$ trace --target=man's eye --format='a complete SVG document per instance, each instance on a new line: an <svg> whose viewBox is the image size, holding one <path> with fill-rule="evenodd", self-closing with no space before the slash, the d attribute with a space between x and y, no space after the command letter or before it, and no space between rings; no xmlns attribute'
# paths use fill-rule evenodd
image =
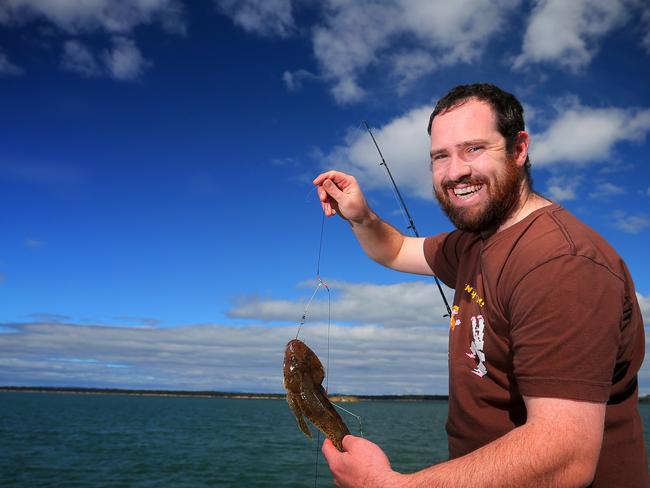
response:
<svg viewBox="0 0 650 488"><path fill-rule="evenodd" d="M483 146L471 146L466 150L469 152L475 152L480 150L483 149Z"/></svg>

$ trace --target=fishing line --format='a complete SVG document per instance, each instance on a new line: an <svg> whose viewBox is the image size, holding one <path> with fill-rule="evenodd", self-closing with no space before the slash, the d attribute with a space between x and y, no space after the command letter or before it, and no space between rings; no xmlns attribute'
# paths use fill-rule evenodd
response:
<svg viewBox="0 0 650 488"><path fill-rule="evenodd" d="M363 119L363 123L371 137L381 159L380 166L384 166L390 180L393 189L393 193L395 194L401 209L402 209L408 224L408 229L411 230L415 237L420 237L413 220L394 179L375 138L367 122ZM447 316L451 317L452 313L446 297L442 289L440 282L437 277L433 275L436 284L447 311L447 315L442 316Z"/></svg>
<svg viewBox="0 0 650 488"><path fill-rule="evenodd" d="M348 410L334 403L332 403L335 407L339 409L353 417L355 417L358 422L359 425L360 437L364 438L362 422L362 417L359 415L355 414Z"/></svg>
<svg viewBox="0 0 650 488"><path fill-rule="evenodd" d="M318 254L316 272L317 285L306 306L301 317L296 336L297 340L303 325L305 324L309 309L319 289L322 287L326 289L328 293L328 316L329 316L331 308L331 299L329 286L320 278L320 266L322 253L325 218L325 214L323 213L321 224L320 236ZM327 338L328 342L327 351L328 356L327 359L329 362L329 334L330 322L328 317L328 331Z"/></svg>
<svg viewBox="0 0 650 488"><path fill-rule="evenodd" d="M325 220L325 215L323 212L321 222L316 269L316 276L317 284L303 311L296 335L297 340L305 321L306 322L310 307L320 289L323 288L327 291L327 332L326 336L327 340L326 352L325 379L325 391L328 392L329 388L330 343L331 329L331 292L329 286L322 279L320 275L320 270L323 251ZM318 478L318 468L320 449L321 434L319 429L317 429L316 449L316 453L314 477L314 487L317 488ZM338 405L331 403L336 407L357 419L359 426L360 436L364 437L361 417Z"/></svg>
<svg viewBox="0 0 650 488"><path fill-rule="evenodd" d="M316 295L321 288L327 289L328 305L327 332L327 341L325 375L326 381L325 390L328 391L329 381L330 340L331 322L331 295L329 286L323 281L320 275L320 268L322 255L325 219L325 215L323 212L321 224L316 271L317 284L306 306L302 315L296 336L297 339L307 317L309 309ZM314 487L316 488L318 483L318 467L321 441L320 430L317 429L315 468L314 469Z"/></svg>
<svg viewBox="0 0 650 488"><path fill-rule="evenodd" d="M317 429L316 450L315 448L316 454L316 458L314 476L314 488L318 487L317 486L318 480L318 463L319 459L320 443L320 430Z"/></svg>

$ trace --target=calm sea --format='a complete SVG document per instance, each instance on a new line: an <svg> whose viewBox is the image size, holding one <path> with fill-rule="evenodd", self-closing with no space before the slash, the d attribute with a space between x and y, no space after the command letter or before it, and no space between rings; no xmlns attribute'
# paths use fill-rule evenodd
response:
<svg viewBox="0 0 650 488"><path fill-rule="evenodd" d="M159 487L163 486L184 487L218 486L225 487L332 486L332 479L314 441L309 441L298 429L285 401L271 400L32 393L0 393L0 486L35 487ZM356 414L362 416L363 435L383 447L397 471L413 471L447 458L444 425L447 406L445 402L412 402L378 401L346 404ZM640 405L646 431L646 439L650 439L650 405ZM344 416L354 434L359 434L358 422L352 417Z"/></svg>

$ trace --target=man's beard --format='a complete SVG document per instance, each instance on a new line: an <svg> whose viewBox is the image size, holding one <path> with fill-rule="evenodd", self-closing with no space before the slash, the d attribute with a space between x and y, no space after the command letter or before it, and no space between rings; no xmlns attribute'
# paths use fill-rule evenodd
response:
<svg viewBox="0 0 650 488"><path fill-rule="evenodd" d="M523 173L516 165L511 157L507 157L505 163L505 171L493 183L488 185L489 180L481 176L463 178L459 180L443 182L440 189L434 188L435 195L442 208L452 222L459 230L477 233L492 234L511 216L519 201L521 184L525 177ZM465 207L456 207L452 203L447 190L459 184L478 185L486 185L487 202L479 208Z"/></svg>

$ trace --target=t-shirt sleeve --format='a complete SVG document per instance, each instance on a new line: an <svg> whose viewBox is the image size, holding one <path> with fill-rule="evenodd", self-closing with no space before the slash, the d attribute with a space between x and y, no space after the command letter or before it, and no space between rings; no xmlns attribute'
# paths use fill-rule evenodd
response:
<svg viewBox="0 0 650 488"><path fill-rule="evenodd" d="M463 233L457 231L445 233L426 238L423 245L424 254L427 262L435 275L444 283L451 288L455 288L458 268L459 258L463 251L462 247L464 244Z"/></svg>
<svg viewBox="0 0 650 488"><path fill-rule="evenodd" d="M516 284L509 302L514 372L521 394L527 396L564 398L584 401L603 402L608 400L617 353L620 342L620 324L624 302L623 283L604 267L582 256L565 255L554 259L530 271Z"/></svg>

